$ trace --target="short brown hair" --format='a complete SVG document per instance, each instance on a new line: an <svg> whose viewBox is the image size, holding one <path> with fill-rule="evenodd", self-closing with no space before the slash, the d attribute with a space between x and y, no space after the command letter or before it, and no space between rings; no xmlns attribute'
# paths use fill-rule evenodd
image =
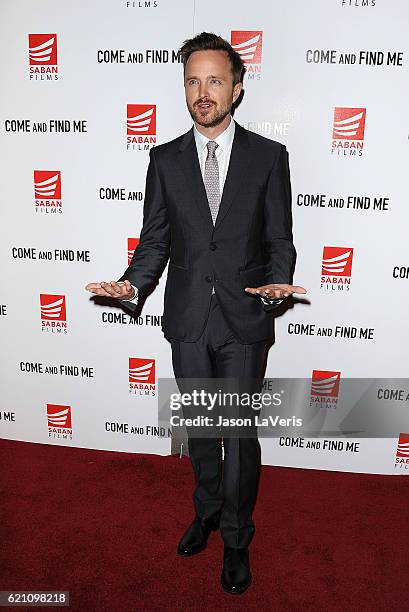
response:
<svg viewBox="0 0 409 612"><path fill-rule="evenodd" d="M211 50L221 50L227 53L231 63L233 78L233 85L235 85L242 80L245 71L245 67L242 59L238 52L235 51L228 41L213 33L203 32L193 38L185 40L180 50L183 64L185 70L187 62L191 54L196 51Z"/></svg>

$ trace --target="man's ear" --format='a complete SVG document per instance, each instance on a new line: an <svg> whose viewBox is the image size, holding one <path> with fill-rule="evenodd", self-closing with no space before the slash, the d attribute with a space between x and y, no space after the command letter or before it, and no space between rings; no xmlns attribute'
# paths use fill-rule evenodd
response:
<svg viewBox="0 0 409 612"><path fill-rule="evenodd" d="M236 84L233 89L233 102L235 102L238 98L241 92L242 88L242 83L240 82Z"/></svg>

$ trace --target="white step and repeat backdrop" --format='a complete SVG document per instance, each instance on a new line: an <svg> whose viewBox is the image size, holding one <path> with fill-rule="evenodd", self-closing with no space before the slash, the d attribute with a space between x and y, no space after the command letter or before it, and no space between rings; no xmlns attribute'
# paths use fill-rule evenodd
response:
<svg viewBox="0 0 409 612"><path fill-rule="evenodd" d="M229 39L246 60L245 97L234 118L244 127L284 143L289 149L293 192L294 235L298 256L295 282L308 288L308 300L296 304L276 320L276 343L270 350L266 378L300 377L308 381L308 397L325 414L342 408L342 386L350 378L378 379L364 413L369 418L373 400L373 418L395 424L386 436L341 439L334 436L313 442L296 435L262 440L264 464L391 474L409 473L409 427L395 415L409 409L407 375L409 333L407 312L409 278L407 177L408 173L407 134L409 4L404 0L320 0L196 2L192 0L96 0L67 2L2 0L0 33L2 88L0 113L2 194L0 320L2 343L0 435L4 438L91 448L169 454L172 442L157 426L158 378L172 377L170 346L161 334L164 276L137 319L102 301L96 303L84 289L86 282L117 279L126 267L140 233L149 147L168 141L189 129L191 121L185 107L182 70L177 51L183 40L206 29ZM137 123L147 117L148 129L141 133ZM302 416L302 405L294 408Z"/></svg>

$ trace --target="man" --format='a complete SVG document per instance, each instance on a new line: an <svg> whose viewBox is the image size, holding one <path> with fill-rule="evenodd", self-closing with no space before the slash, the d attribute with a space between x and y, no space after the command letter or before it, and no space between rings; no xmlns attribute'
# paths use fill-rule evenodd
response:
<svg viewBox="0 0 409 612"><path fill-rule="evenodd" d="M146 182L143 228L131 264L119 281L90 283L85 288L98 295L113 297L134 309L153 290L169 259L162 328L171 345L175 378L247 378L262 382L267 351L273 337L272 308L294 293L306 293L304 287L290 285L296 254L292 239L291 194L287 152L283 145L245 130L233 120L231 112L242 91L243 62L227 41L213 34L202 33L182 45L186 102L195 125L186 134L151 150ZM260 446L257 437L224 438L224 468L219 438L189 438L189 451L196 482L193 498L196 516L179 543L178 553L186 557L205 549L210 532L219 528L225 545L221 580L224 590L230 593L244 593L251 581L248 547L255 532L252 513L256 498L260 461Z"/></svg>

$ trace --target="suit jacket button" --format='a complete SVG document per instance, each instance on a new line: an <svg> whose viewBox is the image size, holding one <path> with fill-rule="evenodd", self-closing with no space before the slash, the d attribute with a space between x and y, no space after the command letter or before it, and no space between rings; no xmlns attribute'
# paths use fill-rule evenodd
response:
<svg viewBox="0 0 409 612"><path fill-rule="evenodd" d="M208 276L205 277L205 279L208 283L212 282L212 277L208 275Z"/></svg>
<svg viewBox="0 0 409 612"><path fill-rule="evenodd" d="M217 249L217 245L213 242L211 242L209 246L212 251L213 249L213 251Z"/></svg>

